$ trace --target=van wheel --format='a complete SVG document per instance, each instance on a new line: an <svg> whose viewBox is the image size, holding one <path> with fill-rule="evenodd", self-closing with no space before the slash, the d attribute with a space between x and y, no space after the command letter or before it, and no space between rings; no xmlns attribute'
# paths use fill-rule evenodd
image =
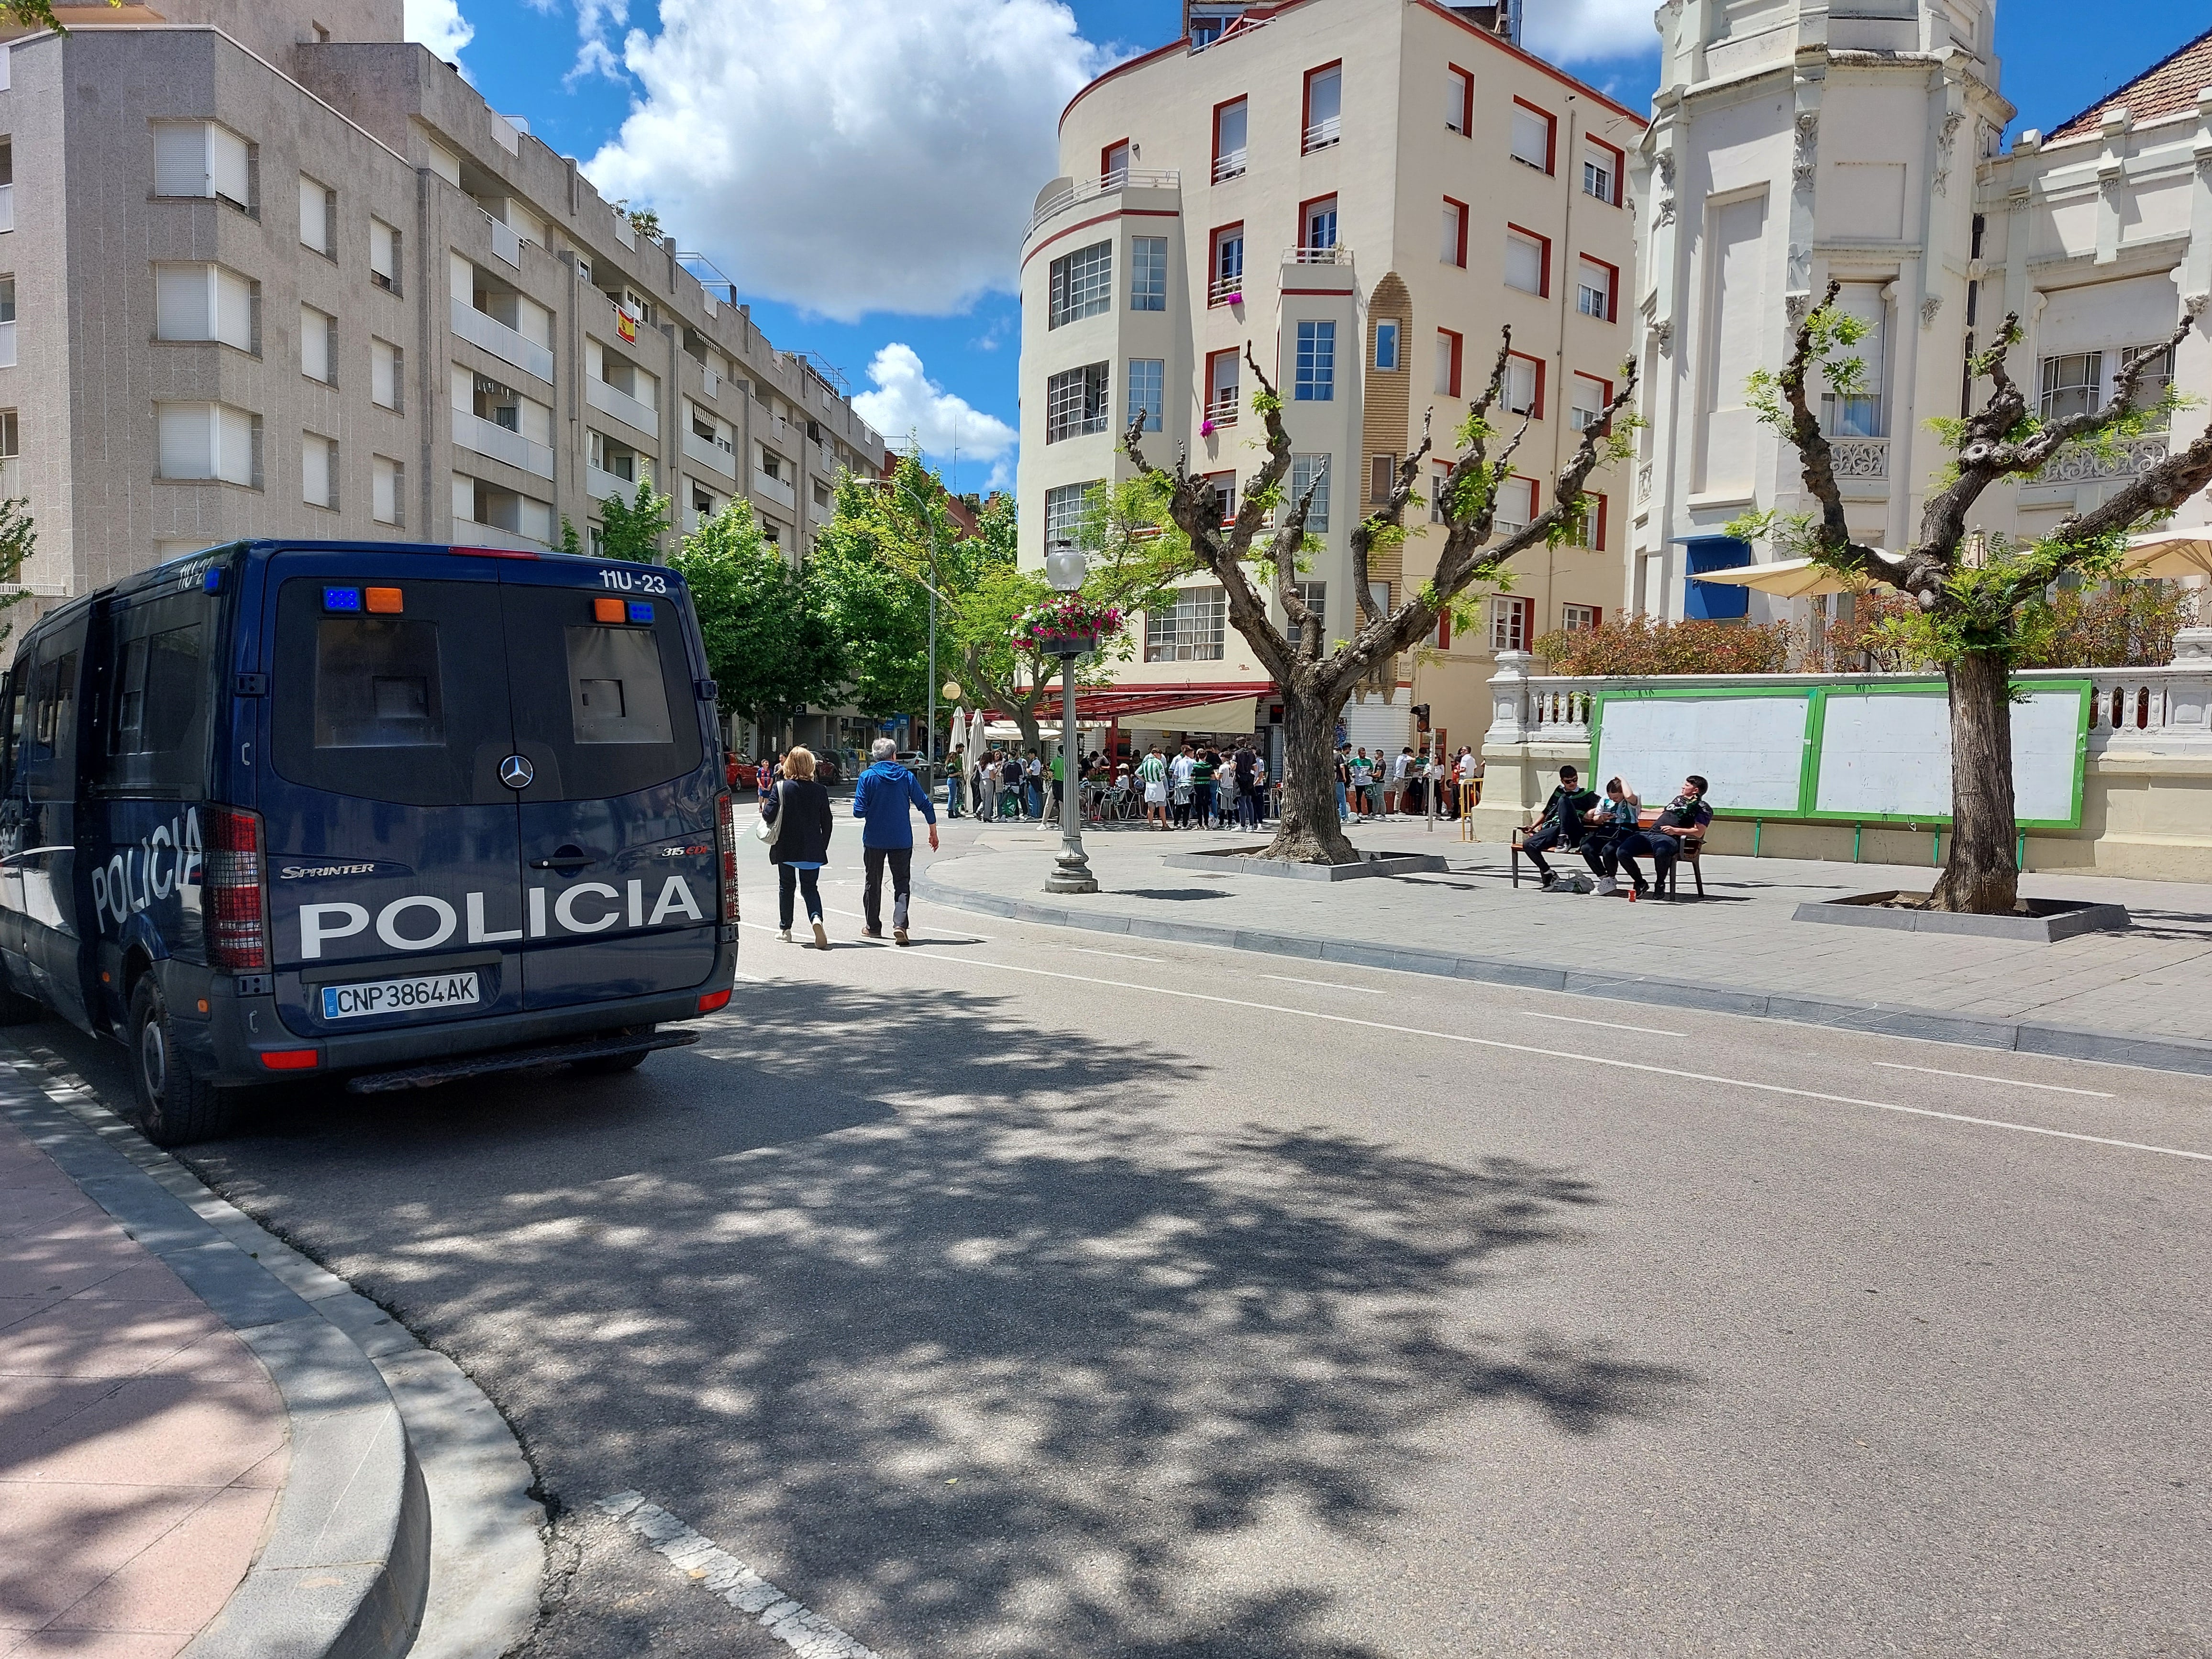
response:
<svg viewBox="0 0 2212 1659"><path fill-rule="evenodd" d="M129 1022L137 1127L155 1146L171 1148L218 1137L227 1132L234 1114L232 1097L192 1071L175 1039L174 1025L156 980L151 973L143 975L132 991Z"/></svg>

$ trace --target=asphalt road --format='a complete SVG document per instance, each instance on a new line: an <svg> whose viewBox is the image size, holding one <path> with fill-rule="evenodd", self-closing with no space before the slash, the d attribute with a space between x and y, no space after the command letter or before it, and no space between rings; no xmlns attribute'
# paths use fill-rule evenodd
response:
<svg viewBox="0 0 2212 1659"><path fill-rule="evenodd" d="M2201 1079L1055 930L922 908L910 951L856 942L858 871L835 869L830 954L775 941L772 886L751 881L740 994L701 1042L623 1079L540 1078L364 1103L334 1093L268 1113L194 1161L228 1196L325 1261L463 1363L511 1417L560 1507L562 1571L532 1659L792 1652L592 1504L635 1492L881 1655L1444 1659L1444 1656L1997 1655L2179 1659L2212 1655L2212 1334L2202 1301L2212 1233L2212 1090ZM45 1026L40 1035L112 1096L125 1086L115 1054Z"/></svg>

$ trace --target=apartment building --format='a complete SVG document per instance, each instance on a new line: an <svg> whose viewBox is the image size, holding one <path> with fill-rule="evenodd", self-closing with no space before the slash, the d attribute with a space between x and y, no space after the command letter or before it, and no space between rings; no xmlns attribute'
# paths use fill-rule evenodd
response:
<svg viewBox="0 0 2212 1659"><path fill-rule="evenodd" d="M150 4L60 8L68 34L21 33L0 48L0 434L8 494L27 497L40 542L22 581L37 596L77 594L176 552L240 536L399 538L538 550L559 544L565 519L589 545L605 497L651 477L687 528L742 493L794 557L829 515L837 470L879 472L884 448L828 372L769 343L708 267L635 228L562 157L488 106L452 67L401 38L401 0L155 0Z"/></svg>
<svg viewBox="0 0 2212 1659"><path fill-rule="evenodd" d="M1802 510L1808 505L1795 449L1757 422L1744 388L1753 369L1783 365L1798 319L1832 278L1843 283L1839 303L1865 322L1863 385L1845 396L1821 387L1819 399L1855 537L1878 546L1907 546L1950 453L1928 423L1985 399L1988 382L1968 382L1968 360L2009 313L2024 329L2008 363L2045 416L2065 416L2103 401L2124 363L2147 347L2162 354L2143 384L2173 382L2201 405L2212 392L2212 343L2200 324L2169 358L2163 344L2183 316L2203 318L2212 287L2212 35L2203 35L2104 97L2045 134L2030 128L2006 151L2000 137L2015 112L2001 94L1993 5L1982 0L1703 0L1662 12L1662 82L1638 167L1644 237L1636 298L1644 329L1644 408L1629 605L1659 615L1806 620L1803 604L1696 580L1698 571L1752 562L1759 550L1722 532L1747 507ZM2034 477L1995 486L1977 506L1977 528L2036 536L2203 430L2204 413L2190 407L2173 423L2106 454L2069 450ZM2202 495L2179 509L2184 526L2212 520Z"/></svg>
<svg viewBox="0 0 2212 1659"><path fill-rule="evenodd" d="M1243 354L1248 342L1279 389L1297 455L1293 489L1319 481L1303 580L1334 638L1356 625L1348 539L1432 414L1438 456L1404 546L1374 559L1369 578L1387 604L1432 573L1442 545L1428 502L1508 325L1514 331L1505 425L1528 424L1502 522L1526 522L1612 390L1630 345L1620 289L1634 262L1622 163L1641 139L1642 118L1518 47L1511 8L1453 6L1426 0L1192 0L1182 39L1115 69L1076 95L1060 122L1060 174L1041 190L1023 252L1022 456L1018 487L1024 562L1041 562L1048 543L1073 534L1085 488L1133 471L1118 446L1132 416L1142 410L1157 462L1184 448L1231 501L1261 462ZM1431 648L1399 659L1386 692L1346 709L1352 741L1392 750L1416 740L1412 707L1427 704L1447 743L1480 740L1496 653L1609 615L1624 592L1625 483L1606 470L1580 545L1523 556L1510 593L1490 596L1473 637L1441 628ZM1227 620L1219 586L1195 579L1147 617L1136 659L1091 706L1137 727L1224 731L1268 720L1269 681Z"/></svg>

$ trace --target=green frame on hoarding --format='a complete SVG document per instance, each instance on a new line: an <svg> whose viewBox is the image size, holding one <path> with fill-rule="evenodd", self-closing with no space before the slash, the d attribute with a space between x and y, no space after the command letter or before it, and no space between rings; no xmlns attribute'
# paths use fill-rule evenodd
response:
<svg viewBox="0 0 2212 1659"><path fill-rule="evenodd" d="M1948 686L1942 680L1863 680L1826 684L1765 687L1721 686L1708 688L1649 687L1590 693L1589 721L1592 775L1602 775L1601 741L1605 706L1612 702L1747 698L1803 700L1807 704L1807 721L1796 803L1792 810L1738 809L1713 804L1715 816L1747 820L1802 820L1856 823L1950 824L1951 814L1842 813L1817 810L1816 799L1828 696L1832 694L1859 695L1948 696ZM2079 829L2083 813L2086 760L2094 686L2087 679L2011 681L2014 693L2074 692L2078 698L2069 817L2064 819L2018 819L2020 829L2070 830Z"/></svg>

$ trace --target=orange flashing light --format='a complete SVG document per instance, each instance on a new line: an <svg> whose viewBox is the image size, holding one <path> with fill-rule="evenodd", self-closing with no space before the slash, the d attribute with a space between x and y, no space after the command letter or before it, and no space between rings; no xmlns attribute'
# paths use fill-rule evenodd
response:
<svg viewBox="0 0 2212 1659"><path fill-rule="evenodd" d="M599 597L593 599L593 611L595 621L600 623L623 623L626 620L626 603L619 598Z"/></svg>
<svg viewBox="0 0 2212 1659"><path fill-rule="evenodd" d="M365 591L365 608L368 612L383 614L401 614L404 609L402 590L396 587L368 586Z"/></svg>

